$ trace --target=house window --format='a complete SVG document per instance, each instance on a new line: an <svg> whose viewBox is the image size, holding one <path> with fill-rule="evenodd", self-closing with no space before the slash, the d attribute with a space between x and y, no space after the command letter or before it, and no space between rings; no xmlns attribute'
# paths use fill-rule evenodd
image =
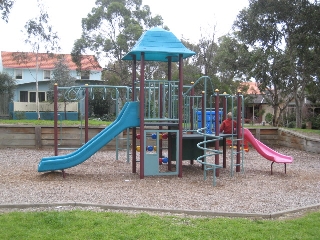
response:
<svg viewBox="0 0 320 240"><path fill-rule="evenodd" d="M22 69L15 69L15 79L22 79Z"/></svg>
<svg viewBox="0 0 320 240"><path fill-rule="evenodd" d="M89 80L90 78L90 71L89 70L87 71L82 71L81 74L81 79L84 80Z"/></svg>
<svg viewBox="0 0 320 240"><path fill-rule="evenodd" d="M51 71L49 70L44 70L44 79L46 80L50 80L51 78Z"/></svg>
<svg viewBox="0 0 320 240"><path fill-rule="evenodd" d="M20 91L20 102L28 102L28 91Z"/></svg>
<svg viewBox="0 0 320 240"><path fill-rule="evenodd" d="M29 102L36 102L36 92L29 92ZM38 92L39 102L43 102L46 101L45 96L45 92Z"/></svg>

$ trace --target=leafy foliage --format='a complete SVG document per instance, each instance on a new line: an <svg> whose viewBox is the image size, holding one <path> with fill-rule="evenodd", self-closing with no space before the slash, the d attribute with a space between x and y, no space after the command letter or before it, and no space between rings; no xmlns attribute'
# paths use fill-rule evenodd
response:
<svg viewBox="0 0 320 240"><path fill-rule="evenodd" d="M29 20L27 22L25 25L25 29L26 37L25 42L31 46L34 52L38 52L41 50L40 47L44 48L45 52L53 52L59 50L60 48L58 44L59 38L56 32L53 31L53 27L49 24L49 16L44 7L39 1L38 5L40 12L39 16Z"/></svg>
<svg viewBox="0 0 320 240"><path fill-rule="evenodd" d="M82 35L80 39L76 40L72 52L73 61L77 63L79 69L81 69L81 56L87 51L94 52L98 59L106 61L105 69L107 73L103 76L108 76L109 78L104 80L113 82L117 81L117 85L131 85L130 71L131 67L129 62L121 61L122 57L131 49L143 32L143 31L152 27L162 25L162 18L158 15L152 18L149 6L142 6L142 0L110 0L106 1L102 0L97 0L96 5L88 15L82 21Z"/></svg>
<svg viewBox="0 0 320 240"><path fill-rule="evenodd" d="M0 73L0 93L1 95L6 94L8 97L10 102L11 101L12 101L14 94L14 90L16 86L16 80L12 78L9 74L5 73Z"/></svg>
<svg viewBox="0 0 320 240"><path fill-rule="evenodd" d="M59 88L60 87L70 87L75 85L75 78L71 76L69 67L67 65L65 61L66 61L64 55L58 55L58 61L55 62L55 67L52 73L53 77L50 81L48 96L49 101L53 101L54 96L53 95L54 84L57 84ZM67 103L71 101L67 99L66 99L65 95L67 90L60 90L59 92L60 94L58 100L59 101L64 102L64 106L65 118L63 119L67 119L67 114L66 109Z"/></svg>
<svg viewBox="0 0 320 240"><path fill-rule="evenodd" d="M270 124L271 122L272 124L273 115L271 113L267 113L265 117L266 122Z"/></svg>
<svg viewBox="0 0 320 240"><path fill-rule="evenodd" d="M54 84L57 84L59 88L60 87L70 87L75 85L76 78L75 80L75 78L71 76L69 67L68 66L65 59L64 55L58 55L58 58L55 64L55 68L52 72L52 77L50 81L48 96L49 101L53 101L53 92ZM61 90L60 93L59 101L61 101L65 102L66 100L64 96L66 90Z"/></svg>
<svg viewBox="0 0 320 240"><path fill-rule="evenodd" d="M98 117L101 118L104 116L105 119L107 115L111 113L110 111L111 109L110 108L112 104L112 101L110 97L112 95L108 94L105 94L103 89L99 88L91 90L94 92L91 94L95 97L89 99L89 103L91 110L91 115L95 114L94 115L94 117Z"/></svg>
<svg viewBox="0 0 320 240"><path fill-rule="evenodd" d="M14 1L15 0L1 0L0 2L0 6L1 18L6 22L8 22L8 20L11 8L13 7Z"/></svg>
<svg viewBox="0 0 320 240"><path fill-rule="evenodd" d="M45 10L44 6L38 1L39 12L39 16L29 20L25 25L25 31L26 37L25 42L31 46L32 50L36 55L36 72L35 76L36 94L36 110L39 120L40 118L39 106L38 87L38 72L39 68L40 56L45 56L39 52L42 48L48 53L54 51L58 51L60 48L58 44L59 39L56 32L54 32L52 27L49 23L49 16ZM28 62L27 54L23 54L18 54L18 58L22 58Z"/></svg>
<svg viewBox="0 0 320 240"><path fill-rule="evenodd" d="M312 81L319 71L315 64L318 60L320 46L319 27L320 18L319 20L320 9L318 3L312 3L306 0L282 0L284 1L272 0L267 1L261 0L250 0L249 8L245 9L240 12L234 24L238 38L250 47L252 54L252 64L251 77L255 78L260 84L260 91L267 91L266 98L273 107L275 111L274 116L281 115L290 101L294 99L297 110L296 113L296 124L301 127L302 119L302 106L305 95L306 86ZM272 123L277 126L277 119Z"/></svg>

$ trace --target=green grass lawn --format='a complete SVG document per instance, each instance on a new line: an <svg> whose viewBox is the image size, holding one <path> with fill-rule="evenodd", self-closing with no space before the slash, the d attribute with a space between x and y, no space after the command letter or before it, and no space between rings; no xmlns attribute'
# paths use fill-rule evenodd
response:
<svg viewBox="0 0 320 240"><path fill-rule="evenodd" d="M4 213L0 214L0 239L111 239L247 239L279 239L319 239L320 235L320 212L310 213L300 218L285 220L254 220L239 218L191 218L172 216L155 216L144 213L136 214L129 214L109 212L76 211L65 211L59 212L55 211L43 212L18 212Z"/></svg>

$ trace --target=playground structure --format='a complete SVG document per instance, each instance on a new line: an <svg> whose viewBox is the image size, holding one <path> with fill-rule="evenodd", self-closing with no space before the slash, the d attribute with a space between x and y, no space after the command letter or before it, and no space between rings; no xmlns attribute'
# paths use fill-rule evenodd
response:
<svg viewBox="0 0 320 240"><path fill-rule="evenodd" d="M38 172L61 170L75 166L83 162L123 131L132 128L131 150L132 168L133 173L137 173L137 162L140 167L140 176L142 180L145 176L176 175L182 178L182 160L196 160L203 166L205 179L206 172L213 169L213 185L215 185L215 179L219 174L219 168L226 168L226 139L230 137L235 146L231 151L231 175L233 175L234 167L237 173L244 169L243 143L245 130L241 127L243 123L243 96L238 92L235 96L224 93L220 94L218 89L214 90L210 78L206 76L200 78L189 86L183 85L183 60L195 54L184 46L172 33L159 28L154 28L144 33L133 48L123 59L132 61L132 87L128 89L124 106L114 122L89 141L76 151L63 156L58 156L55 149L55 156L43 158L38 167ZM168 63L167 80L146 80L144 75L145 61L159 61ZM237 110L236 117L238 130L236 134L221 134L217 131L222 120L226 118L227 111L230 107ZM172 80L171 66L173 62L178 62L179 70L179 80ZM86 94L91 86L80 86L71 88L81 95ZM137 61L140 61L140 80L136 78ZM159 167L159 163L167 163L167 171L162 171ZM206 161L209 156L214 156L214 163ZM204 86L202 90L197 89L197 95L195 89L200 86ZM220 164L220 154L223 159L223 165ZM127 161L130 150L127 146ZM175 167L173 167L172 161L175 161ZM222 145L222 152L220 148L220 141ZM168 156L163 156L165 151ZM287 163L291 162L289 157Z"/></svg>
<svg viewBox="0 0 320 240"><path fill-rule="evenodd" d="M89 99L95 99L95 90L102 90L102 100L105 100L108 96L114 103L114 113L117 117L123 104L120 100L122 95L124 99L124 103L128 101L129 97L129 91L131 91L131 87L121 86L97 85L91 85L66 87L58 87L55 83L54 88L54 130L55 128L54 135L54 148L55 156L59 155L58 154L58 150L77 150L74 148L59 148L63 140L62 121L61 113L57 112L58 106L58 96L63 94L58 90L64 91L63 95L64 101L75 102L80 103L79 111L80 121L80 144L82 145L88 142L89 138L88 128L89 112ZM121 139L118 134L115 139L116 150L116 160L120 159L118 155L119 150L122 150L119 143ZM126 150L129 146L129 129L127 129L127 136L126 140L127 144ZM57 120L60 124L60 128L57 127ZM129 159L129 155L127 155L127 159Z"/></svg>

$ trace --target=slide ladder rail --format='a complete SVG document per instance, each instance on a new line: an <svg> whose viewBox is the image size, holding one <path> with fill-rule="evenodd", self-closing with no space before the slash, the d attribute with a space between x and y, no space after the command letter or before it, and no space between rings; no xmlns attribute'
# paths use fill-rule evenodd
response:
<svg viewBox="0 0 320 240"><path fill-rule="evenodd" d="M213 170L213 186L216 186L216 169L221 168L223 168L223 166L210 162L207 161L207 158L211 156L216 156L214 155L222 154L222 151L218 149L214 149L210 148L207 147L207 144L214 142L219 141L223 138L222 137L209 134L206 133L206 126L205 128L201 128L197 130L197 133L203 135L204 137L204 141L198 143L197 146L199 149L203 150L204 154L203 155L198 157L196 161L200 163L204 168L204 180L208 179L207 178L207 171ZM207 137L211 137L208 140Z"/></svg>

